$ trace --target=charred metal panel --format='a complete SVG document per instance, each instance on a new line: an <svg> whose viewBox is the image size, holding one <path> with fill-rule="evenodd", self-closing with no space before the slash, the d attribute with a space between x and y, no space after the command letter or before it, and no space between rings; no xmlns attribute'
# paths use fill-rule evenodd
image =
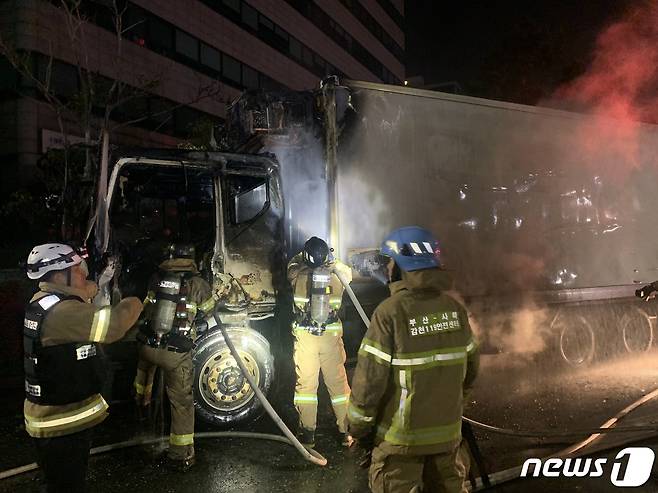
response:
<svg viewBox="0 0 658 493"><path fill-rule="evenodd" d="M230 274L252 302L273 305L276 301L276 294L285 287L285 258L283 236L283 204L278 193L279 185L277 180L268 176L259 177L264 181L260 185L257 177L246 186L268 187L269 191L262 210L248 221L243 223L235 221L235 212L230 205L236 201L236 188L247 182L244 176L236 175L225 178L225 194L227 206L224 210L225 218L225 244L226 254L223 272Z"/></svg>
<svg viewBox="0 0 658 493"><path fill-rule="evenodd" d="M144 296L146 283L161 261L163 247L174 241L190 241L196 245L202 273L225 293L228 303L239 304L248 298L256 311L272 309L276 294L285 284L284 271L282 215L283 203L277 163L265 157L208 152L142 150L129 153L133 157L120 159L112 175L109 193L113 253L121 255L124 263L120 278L124 281L122 289ZM258 204L255 209L237 210L236 205L249 207L252 202ZM235 200L235 195L241 191L248 200ZM191 204L201 204L192 209Z"/></svg>

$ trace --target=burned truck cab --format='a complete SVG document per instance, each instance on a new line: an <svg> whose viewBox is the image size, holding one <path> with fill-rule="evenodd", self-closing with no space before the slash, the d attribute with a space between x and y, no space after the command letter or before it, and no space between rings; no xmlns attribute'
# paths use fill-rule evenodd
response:
<svg viewBox="0 0 658 493"><path fill-rule="evenodd" d="M278 316L280 301L286 291L283 228L283 206L277 162L267 157L213 152L165 150L161 151L141 151L124 153L117 159L109 179L105 204L97 221L95 243L100 255L116 257L120 265L114 280L112 299L129 296L145 297L149 281L167 255L169 246L176 242L192 243L196 248L199 272L211 285L217 301L215 320L226 326L247 367L265 393L274 380L274 348L278 347L280 333ZM197 414L204 420L214 424L232 424L253 416L260 404L229 351L217 326L211 325L208 329L197 335L193 356L195 365L194 391Z"/></svg>

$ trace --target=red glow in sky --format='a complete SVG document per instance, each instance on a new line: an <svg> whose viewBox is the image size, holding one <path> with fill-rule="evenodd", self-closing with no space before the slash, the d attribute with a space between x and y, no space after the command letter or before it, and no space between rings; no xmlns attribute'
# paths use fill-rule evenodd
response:
<svg viewBox="0 0 658 493"><path fill-rule="evenodd" d="M598 36L596 48L591 65L586 73L555 91L554 98L600 114L618 119L658 123L658 0L643 1L633 8L619 21L611 25Z"/></svg>
<svg viewBox="0 0 658 493"><path fill-rule="evenodd" d="M636 3L621 19L610 25L598 35L590 66L585 73L556 90L549 104L571 110L599 115L605 117L593 124L585 125L573 135L574 141L572 145L578 147L594 166L619 180L630 170L641 166L658 164L658 157L647 156L643 148L641 134L647 132L637 122L658 123L658 0L649 0Z"/></svg>

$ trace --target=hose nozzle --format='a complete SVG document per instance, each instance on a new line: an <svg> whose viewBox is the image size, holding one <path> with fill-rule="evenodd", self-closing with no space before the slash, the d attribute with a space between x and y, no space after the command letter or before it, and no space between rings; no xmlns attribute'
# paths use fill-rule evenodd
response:
<svg viewBox="0 0 658 493"><path fill-rule="evenodd" d="M655 286L656 282L649 284L635 291L635 296L645 300L648 300L651 296L657 290Z"/></svg>

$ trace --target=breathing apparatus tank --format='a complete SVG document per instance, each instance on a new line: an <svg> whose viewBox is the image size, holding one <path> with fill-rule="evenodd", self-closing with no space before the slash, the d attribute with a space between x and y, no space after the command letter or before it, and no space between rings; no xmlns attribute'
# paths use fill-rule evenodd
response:
<svg viewBox="0 0 658 493"><path fill-rule="evenodd" d="M331 308L330 306L331 284L331 271L328 267L322 266L316 268L312 271L311 278L310 314L310 318L320 326L324 324L329 317Z"/></svg>
<svg viewBox="0 0 658 493"><path fill-rule="evenodd" d="M184 308L185 302L181 287L183 282L183 278L180 273L170 272L164 272L159 282L155 296L156 302L153 312L153 317L151 321L151 330L156 333L159 339L165 334L169 333L174 326L174 322L181 316L179 314L181 302Z"/></svg>

